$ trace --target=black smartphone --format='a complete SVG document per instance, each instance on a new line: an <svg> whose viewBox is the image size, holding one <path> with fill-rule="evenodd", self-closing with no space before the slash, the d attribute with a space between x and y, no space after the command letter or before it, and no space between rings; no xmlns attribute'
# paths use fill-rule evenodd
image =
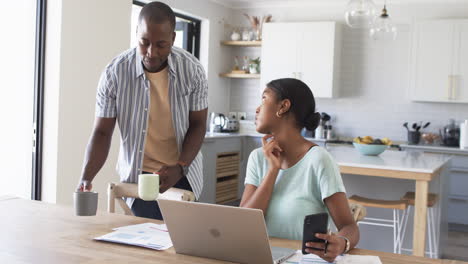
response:
<svg viewBox="0 0 468 264"><path fill-rule="evenodd" d="M319 233L326 234L328 230L328 213L320 213L318 214L307 215L304 220L303 238L302 249L302 254L310 254L305 251L306 248L308 248L304 245L308 242L326 242L322 239L316 238L314 234Z"/></svg>

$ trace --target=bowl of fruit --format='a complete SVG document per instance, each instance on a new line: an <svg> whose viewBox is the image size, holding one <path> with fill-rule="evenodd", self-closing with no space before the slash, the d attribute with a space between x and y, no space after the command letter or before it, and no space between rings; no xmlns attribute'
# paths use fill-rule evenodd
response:
<svg viewBox="0 0 468 264"><path fill-rule="evenodd" d="M378 138L374 139L374 138L370 136L367 136L363 137L358 137L354 138L353 143L354 147L362 154L364 155L375 156L379 155L387 149L392 143L391 139L385 138L380 139Z"/></svg>

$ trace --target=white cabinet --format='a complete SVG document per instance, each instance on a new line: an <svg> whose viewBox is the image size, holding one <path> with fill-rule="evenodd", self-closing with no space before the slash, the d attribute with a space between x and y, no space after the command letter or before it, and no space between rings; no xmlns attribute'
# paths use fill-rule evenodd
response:
<svg viewBox="0 0 468 264"><path fill-rule="evenodd" d="M446 102L463 103L468 103L468 84L466 80L468 77L468 20L435 20L419 22L415 24L413 39L412 58L411 91L410 96L413 101Z"/></svg>
<svg viewBox="0 0 468 264"><path fill-rule="evenodd" d="M301 80L309 86L315 97L331 98L336 96L339 82L339 68L341 45L341 30L340 25L335 22L303 22L299 23L268 23L264 25L262 45L261 80L261 91L269 81L280 78L296 78Z"/></svg>

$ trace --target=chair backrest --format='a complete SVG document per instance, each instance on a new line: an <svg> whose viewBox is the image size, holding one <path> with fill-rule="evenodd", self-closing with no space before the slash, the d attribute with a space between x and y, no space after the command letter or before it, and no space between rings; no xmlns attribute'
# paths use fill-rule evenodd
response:
<svg viewBox="0 0 468 264"><path fill-rule="evenodd" d="M138 193L138 184L128 183L112 183L112 182L108 184L108 207L107 211L111 213L115 213L115 201L117 201L122 209L126 215L133 215L132 211L125 202L124 198L139 198ZM157 199L163 199L185 201L195 201L195 196L193 192L181 189L175 188L171 188L162 194L159 194Z"/></svg>
<svg viewBox="0 0 468 264"><path fill-rule="evenodd" d="M349 208L350 206L351 213L356 223L364 219L367 214L366 208L363 206L359 204L355 203L349 203Z"/></svg>

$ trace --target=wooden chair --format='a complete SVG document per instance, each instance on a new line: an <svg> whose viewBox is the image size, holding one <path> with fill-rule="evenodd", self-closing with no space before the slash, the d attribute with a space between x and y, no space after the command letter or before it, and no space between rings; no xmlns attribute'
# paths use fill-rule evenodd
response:
<svg viewBox="0 0 468 264"><path fill-rule="evenodd" d="M128 183L108 183L108 207L107 211L111 213L115 213L115 201L117 201L120 206L124 211L125 215L133 215L133 213L126 203L124 199L125 197L132 198L139 198L138 193L138 184ZM192 202L195 201L195 196L193 192L181 189L175 188L171 188L162 194L159 194L157 199L166 199L173 200L188 201Z"/></svg>
<svg viewBox="0 0 468 264"><path fill-rule="evenodd" d="M374 218L366 217L361 221L357 224L364 224L368 225L389 227L393 228L393 233L394 253L401 253L401 248L402 240L401 236L402 232L402 223L404 223L408 217L407 212L408 202L405 200L386 200L372 199L355 195L348 198L349 202L353 204L359 204L365 207L381 208L386 209L393 209L393 220L378 218ZM401 219L400 216L400 211L402 211Z"/></svg>
<svg viewBox="0 0 468 264"><path fill-rule="evenodd" d="M349 203L351 213L355 222L358 223L358 222L363 220L366 217L367 211L365 207L359 204L355 203Z"/></svg>
<svg viewBox="0 0 468 264"><path fill-rule="evenodd" d="M436 210L435 206L438 200L438 195L434 193L428 193L427 206L428 207L427 214L427 223L428 245L428 252L425 253L431 258L439 258L438 246L439 248L439 236L440 232L436 232L436 228L435 224L436 218ZM407 201L408 207L406 212L408 216L412 208L415 204L415 192L408 192L400 199ZM403 241L405 236L407 224L407 217L406 221L402 223L403 228L402 229L402 234L401 236ZM405 250L412 251L412 249L403 249Z"/></svg>

